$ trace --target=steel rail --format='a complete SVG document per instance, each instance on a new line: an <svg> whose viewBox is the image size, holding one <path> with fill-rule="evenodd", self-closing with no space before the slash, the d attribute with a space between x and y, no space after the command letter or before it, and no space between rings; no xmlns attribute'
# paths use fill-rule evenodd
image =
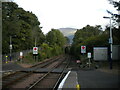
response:
<svg viewBox="0 0 120 90"><path fill-rule="evenodd" d="M24 75L17 78L4 85L3 84L3 88L8 86L21 79L32 74L34 72L30 72L26 74L24 74ZM38 68L42 68L58 60L60 57L56 59L55 59L44 65L33 70L37 70ZM11 76L13 75L9 75L7 76ZM37 66L40 65L39 63ZM19 72L18 71L18 73L19 73ZM16 74L16 73L15 72L15 74ZM7 78L7 77L6 76L6 78Z"/></svg>
<svg viewBox="0 0 120 90"><path fill-rule="evenodd" d="M49 72L45 74L39 79L29 87L28 86L27 90L31 90L33 88L41 81L47 76L57 67L61 64L63 60L60 62L60 63L55 65L52 69L53 70L47 71Z"/></svg>
<svg viewBox="0 0 120 90"><path fill-rule="evenodd" d="M68 62L64 68L63 69L60 76L55 84L53 88L53 90L57 90L58 86L62 79L63 78L65 69L67 68L70 63L70 61L68 57Z"/></svg>

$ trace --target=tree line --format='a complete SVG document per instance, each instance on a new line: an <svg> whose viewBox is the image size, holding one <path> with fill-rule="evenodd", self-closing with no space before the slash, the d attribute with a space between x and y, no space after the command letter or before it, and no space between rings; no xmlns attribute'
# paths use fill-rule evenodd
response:
<svg viewBox="0 0 120 90"><path fill-rule="evenodd" d="M3 2L2 5L2 54L8 54L10 49L9 44L10 46L10 36L11 38L11 42L13 47L12 52L16 52L24 50L31 49L35 46L35 41L36 39L37 47L41 47L39 49L39 57L44 59L47 58L64 53L64 49L63 48L66 43L67 45L69 41L67 37L64 37L64 36L59 30L55 29L50 29L52 30L45 35L44 35L42 31L42 27L40 25L40 21L39 23L38 19L35 14L31 13L33 12L26 11L22 8L18 7L18 6L16 3L12 2ZM110 26L108 25L104 31L102 30L101 25L92 26L88 25L80 29L78 29L73 39L73 43L70 50L71 50L70 54L77 56L75 57L80 58L80 46L82 45L86 45L87 47L87 52L92 51L93 47L98 46L105 46L109 47L109 34ZM115 23L112 27L113 35L113 44L118 45L120 45L120 27L118 27L118 28L114 25L119 22L120 24L120 15L114 14L113 17L114 17L113 20ZM110 4L113 4L116 9L116 10L120 10L120 2L112 1L114 0L109 0Z"/></svg>
<svg viewBox="0 0 120 90"><path fill-rule="evenodd" d="M48 35L44 35L42 31L42 27L40 25L40 21L39 23L38 19L35 14L31 13L33 12L26 11L22 8L18 7L18 5L16 3L12 2L2 2L2 54L8 54L10 49L10 45L11 44L12 44L12 52L16 52L24 50L32 49L35 45L35 40L38 48L39 46L39 56L42 58L48 58L52 56L58 55L64 53L63 46L64 48L64 43L65 45L67 40L64 36L60 31L56 29L52 29L51 31L46 34ZM10 44L10 40L10 36L11 38L11 43Z"/></svg>
<svg viewBox="0 0 120 90"><path fill-rule="evenodd" d="M92 26L88 25L82 28L83 29L78 29L75 34L73 39L73 43L71 47L71 54L75 56L79 59L81 58L81 46L84 45L87 47L87 52L93 52L93 47L109 47L109 39L110 35L108 34L110 34L109 30L110 32L110 27L111 26L107 25L105 30L103 31L101 27L101 25ZM112 20L114 21L114 25L112 22L112 30L113 36L112 34L113 40L113 45L120 45L120 26L118 26L118 23L120 23L120 15L115 14L111 17L113 17ZM109 0L111 5L112 4L113 4L115 8L119 11L120 11L120 0L119 2L111 0ZM117 25L118 27L115 26Z"/></svg>

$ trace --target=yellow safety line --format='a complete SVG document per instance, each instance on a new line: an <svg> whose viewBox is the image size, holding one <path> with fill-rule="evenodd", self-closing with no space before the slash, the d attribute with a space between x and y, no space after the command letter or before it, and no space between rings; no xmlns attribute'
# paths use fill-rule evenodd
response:
<svg viewBox="0 0 120 90"><path fill-rule="evenodd" d="M80 85L78 83L76 86L77 90L80 90Z"/></svg>

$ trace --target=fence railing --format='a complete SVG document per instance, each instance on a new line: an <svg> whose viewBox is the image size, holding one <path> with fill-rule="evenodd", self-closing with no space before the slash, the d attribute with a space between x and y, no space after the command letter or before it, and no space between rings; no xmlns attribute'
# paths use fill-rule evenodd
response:
<svg viewBox="0 0 120 90"><path fill-rule="evenodd" d="M11 53L11 61L15 61L15 60L19 59L20 55L20 52L23 52L23 56L25 56L29 53L33 51L31 50L23 50L23 51ZM5 62L6 60L10 61L10 54L4 54L6 55L2 55L2 61Z"/></svg>

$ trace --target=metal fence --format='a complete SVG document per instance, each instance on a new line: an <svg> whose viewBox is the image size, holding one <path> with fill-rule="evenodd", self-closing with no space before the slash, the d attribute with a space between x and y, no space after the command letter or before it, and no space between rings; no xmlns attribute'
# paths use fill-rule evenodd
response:
<svg viewBox="0 0 120 90"><path fill-rule="evenodd" d="M20 56L20 52L23 52L23 56L25 56L29 53L33 51L31 50L22 50L24 51L16 52L12 53L11 56L11 60L13 61L18 60ZM2 61L5 62L6 60L10 61L10 54L4 54L6 55L2 55Z"/></svg>

